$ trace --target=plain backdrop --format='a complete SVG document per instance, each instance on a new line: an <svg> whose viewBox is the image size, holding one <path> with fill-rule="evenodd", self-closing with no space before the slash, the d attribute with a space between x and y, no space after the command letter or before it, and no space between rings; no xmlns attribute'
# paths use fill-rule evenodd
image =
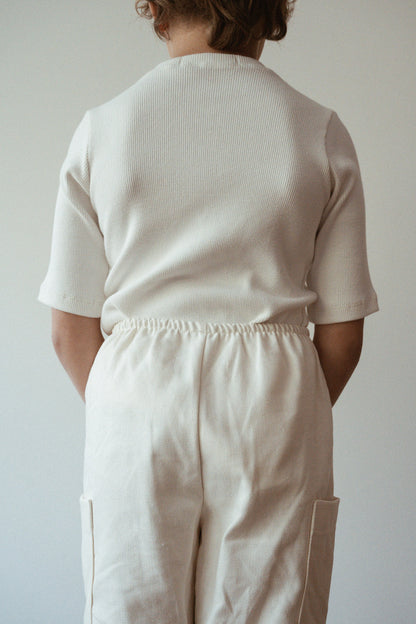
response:
<svg viewBox="0 0 416 624"><path fill-rule="evenodd" d="M136 17L133 1L97 0L64 2L23 0L17 3L2 3L1 54L1 297L1 550L0 619L5 624L80 624L84 602L80 555L79 496L81 492L84 433L84 403L57 358L51 342L50 309L36 300L48 263L59 170L73 132L83 113L120 93L158 63L169 58L166 46L153 32L151 23ZM394 2L378 0L340 2L332 0L298 0L286 39L279 43L267 41L260 60L300 91L336 111L349 130L357 150L365 190L368 257L371 275L381 310L365 319L363 353L356 369L334 408L334 493L341 499L327 624L410 624L416 614L415 393L416 382L415 177L416 154L415 109L416 5L413 0Z"/></svg>

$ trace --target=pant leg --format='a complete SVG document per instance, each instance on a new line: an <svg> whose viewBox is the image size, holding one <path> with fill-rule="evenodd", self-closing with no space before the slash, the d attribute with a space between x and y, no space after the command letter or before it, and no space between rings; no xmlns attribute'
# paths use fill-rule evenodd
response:
<svg viewBox="0 0 416 624"><path fill-rule="evenodd" d="M332 431L332 409L328 390L315 347L309 336L283 331L275 333L221 333L208 335L204 353L199 415L203 493L204 497L201 515L201 542L197 558L195 624L325 624L328 604L336 520L339 499L333 496Z"/></svg>
<svg viewBox="0 0 416 624"><path fill-rule="evenodd" d="M86 429L84 463L83 492L80 499L82 526L82 556L86 598L83 624L193 624L195 559L198 545L202 491L197 424L201 360L205 338L200 334L143 328L110 335L100 349L91 370L86 389Z"/></svg>
<svg viewBox="0 0 416 624"><path fill-rule="evenodd" d="M338 499L332 497L332 417L329 395L314 345L308 337L288 334L198 331L197 324L178 323L180 331L162 324L108 337L95 359L86 388L86 436L83 493L80 500L83 531L82 559L86 594L84 622L107 624L193 624L325 624Z"/></svg>

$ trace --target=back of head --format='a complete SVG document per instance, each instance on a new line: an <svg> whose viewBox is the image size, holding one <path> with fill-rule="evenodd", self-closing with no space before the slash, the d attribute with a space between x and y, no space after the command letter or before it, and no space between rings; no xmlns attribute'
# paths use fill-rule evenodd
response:
<svg viewBox="0 0 416 624"><path fill-rule="evenodd" d="M233 52L240 49L250 41L263 39L277 41L283 39L287 32L287 23L293 12L295 0L155 0L151 3L157 10L157 16L154 20L153 27L156 34L162 40L167 38L165 25L177 23L189 25L202 22L211 26L208 46L221 51ZM152 20L153 16L147 0L137 0L134 5L139 16Z"/></svg>

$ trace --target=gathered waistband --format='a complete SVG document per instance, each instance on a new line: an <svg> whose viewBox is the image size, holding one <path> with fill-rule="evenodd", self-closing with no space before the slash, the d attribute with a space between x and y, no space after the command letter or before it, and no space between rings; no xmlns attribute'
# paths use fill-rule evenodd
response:
<svg viewBox="0 0 416 624"><path fill-rule="evenodd" d="M297 334L309 336L309 332L308 327L304 326L286 323L260 323L252 322L248 323L214 322L205 322L193 320L181 319L147 318L130 317L120 320L113 326L112 333L116 333L143 328L150 329L169 329L176 330L180 332L195 332L207 334L217 333L226 334L252 333L273 334Z"/></svg>

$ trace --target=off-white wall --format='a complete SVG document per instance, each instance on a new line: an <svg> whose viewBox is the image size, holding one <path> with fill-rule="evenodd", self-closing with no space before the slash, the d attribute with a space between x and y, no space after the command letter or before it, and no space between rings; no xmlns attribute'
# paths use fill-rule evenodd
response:
<svg viewBox="0 0 416 624"><path fill-rule="evenodd" d="M83 595L80 558L80 527L78 498L81 491L84 435L84 404L56 356L50 338L50 310L35 300L47 267L59 170L74 129L84 111L115 96L168 55L165 45L154 36L149 23L136 19L134 4L106 0L25 2L2 4L1 50L2 226L0 231L2 258L1 361L1 443L2 469L0 618L6 624L74 624L82 621ZM416 4L411 0L395 4L386 0L336 2L332 0L299 0L285 40L279 44L267 42L260 60L305 94L336 110L352 135L360 161L367 203L367 241L370 270L381 310L366 319L362 358L333 410L335 493L341 498L336 535L336 545L328 624L410 624L416 614L415 395L415 233L415 186L416 142L414 116L416 89L414 76Z"/></svg>

